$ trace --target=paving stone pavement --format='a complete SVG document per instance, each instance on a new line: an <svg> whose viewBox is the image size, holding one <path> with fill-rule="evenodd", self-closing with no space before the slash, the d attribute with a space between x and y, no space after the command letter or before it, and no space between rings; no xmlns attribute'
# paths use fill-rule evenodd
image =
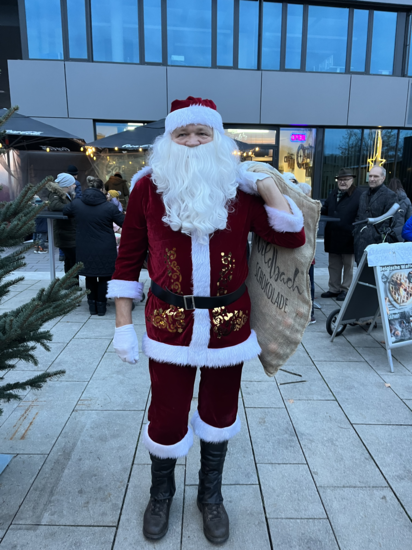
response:
<svg viewBox="0 0 412 550"><path fill-rule="evenodd" d="M339 304L318 297L327 287L325 256L320 250L315 275L317 300L323 308L314 312L318 323L308 326L301 345L284 369L302 375L303 382L291 373L281 372L273 379L266 376L257 359L245 364L239 406L242 430L229 444L223 491L231 523L231 537L224 547L230 550L406 550L412 547L412 469L410 460L412 444L412 355L409 347L394 352L396 372L390 373L381 343L383 338L380 326L369 337L361 327L349 327L332 345L324 327L327 314ZM22 393L22 401L6 404L0 422L0 453L14 456L0 476L0 550L126 550L152 548L195 550L213 548L203 536L200 516L195 503L200 444L196 440L187 458L179 459L176 469L177 491L171 511L169 534L155 545L143 539L141 526L150 486L150 459L141 442L151 390L146 358L141 354L138 366L124 365L113 352L114 304L110 305L105 318L90 318L85 300L75 311L48 324L54 336L51 353L39 351L40 367L20 362L4 376L6 381L21 380L41 370L66 369L66 375L50 382L41 390ZM0 314L25 302L47 283L48 260L32 257L27 276L0 305ZM138 304L132 316L140 342L144 332L144 304ZM192 409L197 407L197 384Z"/></svg>

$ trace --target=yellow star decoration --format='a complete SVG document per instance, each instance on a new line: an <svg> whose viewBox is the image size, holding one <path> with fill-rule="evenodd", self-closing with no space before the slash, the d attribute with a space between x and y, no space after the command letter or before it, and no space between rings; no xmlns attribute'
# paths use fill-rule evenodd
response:
<svg viewBox="0 0 412 550"><path fill-rule="evenodd" d="M367 161L369 165L369 170L370 170L375 166L382 166L386 161L386 159L384 159L380 158L378 152L377 152L374 157L367 160Z"/></svg>

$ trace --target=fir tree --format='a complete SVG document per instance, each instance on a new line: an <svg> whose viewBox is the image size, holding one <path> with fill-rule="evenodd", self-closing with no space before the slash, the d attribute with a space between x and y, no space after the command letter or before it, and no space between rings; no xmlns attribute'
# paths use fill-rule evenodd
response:
<svg viewBox="0 0 412 550"><path fill-rule="evenodd" d="M79 292L76 276L83 264L78 264L60 279L54 279L47 288L40 289L36 296L27 303L0 315L0 380L2 372L15 368L17 360L38 364L35 354L37 344L50 351L48 343L53 339L49 330L40 330L43 324L59 316L69 313L79 304L86 292ZM33 205L33 199L53 177L49 177L36 185L27 184L15 201L0 204L0 274L0 300L9 293L11 287L25 278L21 276L5 281L5 277L25 266L24 255L33 245L33 243L23 244L25 236L34 231L36 217L45 205ZM63 375L65 371L44 372L24 381L0 385L0 401L8 401L22 399L15 391L28 389L40 389L49 378ZM0 126L16 111L18 107L13 107L0 120ZM19 247L8 255L4 255L5 250L12 247Z"/></svg>

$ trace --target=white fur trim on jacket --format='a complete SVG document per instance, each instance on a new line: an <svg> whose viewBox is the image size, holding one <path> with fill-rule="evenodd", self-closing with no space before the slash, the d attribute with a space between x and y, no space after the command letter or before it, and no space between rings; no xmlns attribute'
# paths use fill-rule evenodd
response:
<svg viewBox="0 0 412 550"><path fill-rule="evenodd" d="M151 454L161 459L170 458L176 459L187 455L193 444L193 433L191 427L188 425L188 432L182 440L173 445L163 445L155 442L149 437L148 430L149 424L144 429L143 438L143 442L145 446Z"/></svg>
<svg viewBox="0 0 412 550"><path fill-rule="evenodd" d="M138 300L142 300L143 293L144 283L134 281L118 280L111 280L108 284L108 291L106 295L107 298L130 298Z"/></svg>
<svg viewBox="0 0 412 550"><path fill-rule="evenodd" d="M287 201L293 213L284 212L264 204L264 206L267 213L270 226L276 231L281 232L300 232L304 225L303 214L292 199L286 195L283 196Z"/></svg>
<svg viewBox="0 0 412 550"><path fill-rule="evenodd" d="M137 181L138 181L144 177L152 173L152 169L150 166L146 166L139 171L132 177L131 182L130 193L131 193Z"/></svg>
<svg viewBox="0 0 412 550"><path fill-rule="evenodd" d="M211 272L209 239L205 245L198 241L195 235L191 237L191 243L193 295L210 297L210 274ZM195 309L193 313L194 317L194 321L191 341L189 346L188 355L189 364L192 364L203 350L208 348L211 330L211 323L208 309Z"/></svg>
<svg viewBox="0 0 412 550"><path fill-rule="evenodd" d="M262 173L251 172L247 170L251 166L257 163L252 161L247 161L239 164L237 170L237 181L239 185L239 189L246 193L254 195L259 195L256 184L258 180L266 179L269 175Z"/></svg>
<svg viewBox="0 0 412 550"><path fill-rule="evenodd" d="M209 367L216 368L232 366L254 358L262 352L257 340L256 333L252 330L250 335L247 340L237 345L224 348L205 348L198 350L196 354L190 353L190 346L179 346L167 344L150 339L146 333L143 338L143 351L148 357L160 362L165 362L178 365L198 367L204 366Z"/></svg>
<svg viewBox="0 0 412 550"><path fill-rule="evenodd" d="M230 426L223 428L217 428L207 424L201 419L197 410L196 410L191 420L191 424L194 432L202 441L213 443L218 443L223 441L227 441L239 433L241 429L241 421L237 415L235 422Z"/></svg>
<svg viewBox="0 0 412 550"><path fill-rule="evenodd" d="M165 133L171 133L177 128L191 124L199 124L211 127L224 134L223 124L221 115L215 109L200 105L191 105L191 106L176 110L168 114L165 120Z"/></svg>

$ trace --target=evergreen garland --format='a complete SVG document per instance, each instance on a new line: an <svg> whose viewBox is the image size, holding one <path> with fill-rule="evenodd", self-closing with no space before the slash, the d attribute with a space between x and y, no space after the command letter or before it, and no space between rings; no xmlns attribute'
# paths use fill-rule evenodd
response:
<svg viewBox="0 0 412 550"><path fill-rule="evenodd" d="M35 353L38 344L46 350L51 351L48 343L53 339L49 330L40 330L43 324L59 316L65 315L77 307L87 292L80 292L76 277L83 264L78 264L60 279L53 280L47 288L40 289L36 296L27 303L0 315L0 373L15 368L18 360L29 362L37 366L38 362ZM34 243L23 244L25 236L35 231L35 218L46 205L33 205L33 198L54 178L48 177L36 185L27 184L15 201L0 203L0 271L0 300L8 294L12 286L25 279L21 276L4 281L6 276L25 266L24 253L34 246ZM0 401L21 400L20 396L14 392L19 390L32 389L40 389L49 378L63 375L65 370L45 372L25 381L0 385ZM13 107L0 120L0 126L16 111L18 107ZM6 248L19 247L7 255L3 255Z"/></svg>

